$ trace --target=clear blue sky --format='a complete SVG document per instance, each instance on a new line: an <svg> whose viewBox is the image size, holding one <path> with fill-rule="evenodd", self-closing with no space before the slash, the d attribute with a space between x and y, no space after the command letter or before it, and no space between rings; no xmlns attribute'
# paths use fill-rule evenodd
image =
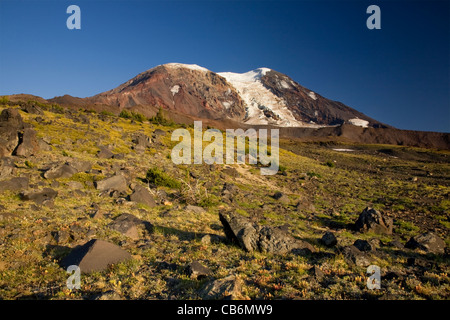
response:
<svg viewBox="0 0 450 320"><path fill-rule="evenodd" d="M80 97L90 96L113 88L142 72L157 65L170 62L195 63L216 72L244 72L260 67L268 67L286 74L302 85L328 98L342 102L378 120L402 129L450 132L450 6L448 1L221 1L85 1L79 0L40 1L0 0L0 95L20 93L34 94L46 98L67 94ZM381 30L366 29L367 8L372 3L381 7ZM66 9L71 3L81 7L81 30L68 30Z"/></svg>

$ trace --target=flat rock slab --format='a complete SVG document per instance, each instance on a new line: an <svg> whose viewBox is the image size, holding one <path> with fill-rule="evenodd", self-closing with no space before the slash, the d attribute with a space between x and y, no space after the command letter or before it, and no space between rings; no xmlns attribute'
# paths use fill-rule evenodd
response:
<svg viewBox="0 0 450 320"><path fill-rule="evenodd" d="M223 225L225 233L228 239L236 243L245 250L250 252L256 250L265 253L284 254L292 251L302 254L308 252L316 252L315 248L310 244L302 240L296 239L284 230L275 227L263 226L251 222L246 218L234 213L223 213L223 212L218 215Z"/></svg>
<svg viewBox="0 0 450 320"><path fill-rule="evenodd" d="M128 188L126 178L119 174L100 181L95 182L95 187L96 185L97 190L103 191L114 190L120 192L127 192Z"/></svg>
<svg viewBox="0 0 450 320"><path fill-rule="evenodd" d="M30 200L33 201L38 204L42 204L46 201L48 201L52 200L57 196L58 192L50 188L45 188L41 191L26 191L21 193L20 195L21 199L26 201Z"/></svg>
<svg viewBox="0 0 450 320"><path fill-rule="evenodd" d="M446 245L444 241L432 232L428 232L421 234L411 238L405 245L406 248L423 250L423 251L436 254L444 254Z"/></svg>
<svg viewBox="0 0 450 320"><path fill-rule="evenodd" d="M65 268L69 267L71 265L75 265L79 266L81 273L87 273L104 271L111 265L131 259L131 255L126 251L114 244L102 240L94 239L81 246L76 247L61 261L60 265Z"/></svg>
<svg viewBox="0 0 450 320"><path fill-rule="evenodd" d="M29 182L29 178L27 177L16 177L5 181L1 181L0 184L0 192L2 192L6 190L14 191L18 191L28 189Z"/></svg>

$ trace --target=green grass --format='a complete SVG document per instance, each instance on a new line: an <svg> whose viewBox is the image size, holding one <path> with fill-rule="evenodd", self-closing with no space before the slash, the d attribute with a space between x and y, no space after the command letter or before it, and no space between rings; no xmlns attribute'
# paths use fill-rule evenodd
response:
<svg viewBox="0 0 450 320"><path fill-rule="evenodd" d="M156 167L154 167L147 170L146 179L149 183L159 186L167 187L175 189L179 189L181 186L181 182L173 178L163 171Z"/></svg>

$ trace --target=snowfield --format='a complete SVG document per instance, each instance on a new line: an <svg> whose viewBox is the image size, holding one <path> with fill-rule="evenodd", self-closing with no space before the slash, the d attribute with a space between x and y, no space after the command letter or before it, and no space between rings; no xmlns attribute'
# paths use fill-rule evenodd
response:
<svg viewBox="0 0 450 320"><path fill-rule="evenodd" d="M262 124L270 124L282 126L306 126L302 121L297 121L292 113L287 107L285 100L278 97L265 87L259 79L272 69L267 68L259 68L248 72L240 74L241 73L223 72L218 74L226 79L237 91L246 104L247 110L246 123L255 125ZM279 119L268 118L264 113L264 110L268 110L275 114Z"/></svg>

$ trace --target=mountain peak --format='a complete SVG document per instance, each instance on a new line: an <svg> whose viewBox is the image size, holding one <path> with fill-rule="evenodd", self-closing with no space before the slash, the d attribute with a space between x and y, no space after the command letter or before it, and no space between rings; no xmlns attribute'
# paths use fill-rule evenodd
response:
<svg viewBox="0 0 450 320"><path fill-rule="evenodd" d="M199 71L208 72L209 70L196 64L192 64L176 63L166 63L168 64L159 65L169 68L182 68L194 70Z"/></svg>

